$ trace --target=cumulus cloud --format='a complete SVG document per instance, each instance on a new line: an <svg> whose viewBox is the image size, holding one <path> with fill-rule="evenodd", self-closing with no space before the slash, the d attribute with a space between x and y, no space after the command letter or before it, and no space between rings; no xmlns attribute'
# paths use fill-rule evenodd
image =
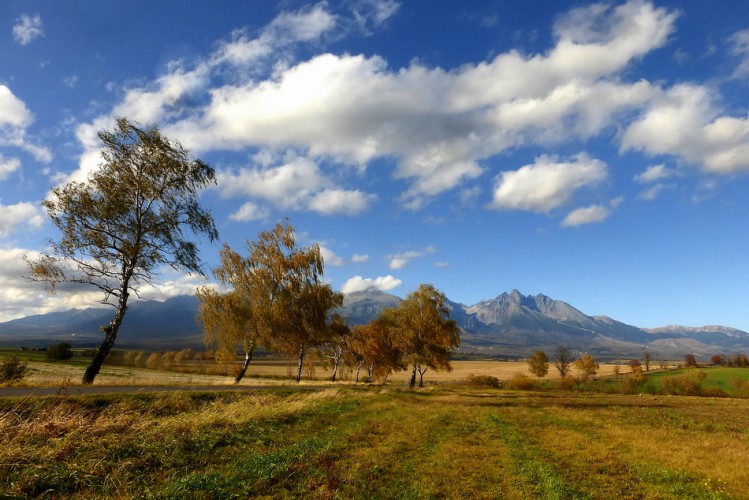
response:
<svg viewBox="0 0 749 500"><path fill-rule="evenodd" d="M609 217L611 211L608 207L601 205L593 205L591 206L576 209L569 213L561 223L562 227L570 227L594 223L598 223L603 221Z"/></svg>
<svg viewBox="0 0 749 500"><path fill-rule="evenodd" d="M246 202L236 211L229 215L229 219L239 222L246 222L258 220L265 220L270 216L270 211L265 207L263 207L251 202Z"/></svg>
<svg viewBox="0 0 749 500"><path fill-rule="evenodd" d="M33 15L23 14L16 20L16 24L12 28L14 40L21 45L27 45L37 38L44 36L44 30L42 21L40 15Z"/></svg>
<svg viewBox="0 0 749 500"><path fill-rule="evenodd" d="M665 154L674 156L689 164L695 165L705 172L719 174L729 174L741 171L749 171L749 117L739 117L721 116L714 104L714 96L705 86L683 84L675 86L660 93L653 101L643 115L628 126L622 138L622 151L637 150L653 155Z"/></svg>
<svg viewBox="0 0 749 500"><path fill-rule="evenodd" d="M0 84L0 145L15 147L19 148L28 152L40 162L49 163L53 157L47 148L38 145L29 140L26 134L26 130L33 122L33 116L23 101L14 95L12 91L6 85Z"/></svg>
<svg viewBox="0 0 749 500"><path fill-rule="evenodd" d="M358 275L349 279L341 288L341 292L345 294L375 290L382 291L388 291L401 285L402 281L390 275L373 279L369 278L364 278Z"/></svg>
<svg viewBox="0 0 749 500"><path fill-rule="evenodd" d="M41 209L35 204L25 202L12 205L0 205L0 236L7 236L17 231L27 231L31 228L37 228L41 227L44 221Z"/></svg>
<svg viewBox="0 0 749 500"><path fill-rule="evenodd" d="M369 256L365 254L354 254L350 260L354 263L364 263L369 261Z"/></svg>
<svg viewBox="0 0 749 500"><path fill-rule="evenodd" d="M338 214L343 215L356 215L367 210L371 201L375 199L374 195L363 193L359 190L327 189L316 194L309 200L309 208L321 214L330 215Z"/></svg>
<svg viewBox="0 0 749 500"><path fill-rule="evenodd" d="M547 212L563 205L569 201L575 191L585 186L596 185L607 178L607 166L601 161L590 157L583 152L570 161L562 163L553 157L544 155L537 158L533 164L526 165L517 170L504 172L497 178L492 206L493 208Z"/></svg>
<svg viewBox="0 0 749 500"><path fill-rule="evenodd" d="M390 269L396 270L401 269L407 265L412 260L427 254L432 254L437 251L434 247L429 246L422 251L410 251L394 254L389 256L390 261L389 265Z"/></svg>
<svg viewBox="0 0 749 500"><path fill-rule="evenodd" d="M19 169L21 164L19 158L6 158L0 153L0 180L4 180L8 178L11 174Z"/></svg>
<svg viewBox="0 0 749 500"><path fill-rule="evenodd" d="M219 189L222 196L229 197L247 196L265 200L281 208L297 210L307 209L326 215L356 215L366 210L375 197L357 190L346 190L335 186L333 181L324 175L316 161L306 157L298 156L293 153L288 153L284 157L280 165L273 163L272 159L264 158L263 164L256 167L220 171L217 176Z"/></svg>
<svg viewBox="0 0 749 500"><path fill-rule="evenodd" d="M326 265L334 266L336 267L345 265L345 260L339 256L332 250L323 245L319 245L321 254Z"/></svg>
<svg viewBox="0 0 749 500"><path fill-rule="evenodd" d="M491 60L449 68L429 67L416 61L403 68L393 68L381 56L323 53L301 61L294 58L297 45L316 46L350 33L355 25L377 27L398 12L397 1L365 0L348 3L349 13L332 14L325 3L282 13L259 31L237 30L201 60L168 64L165 74L139 88L127 90L115 110L148 121L161 121L166 134L178 138L194 151L261 149L275 152L293 150L317 167L281 164L244 169L224 178L251 178L291 197L272 194L256 196L279 207L338 214L363 212L373 201L372 195L340 186L348 164L364 172L375 159L393 159L392 176L408 183L399 199L406 208L418 209L445 191L467 188L491 168L491 159L511 148L551 145L597 137L609 128L622 151L636 150L655 155L669 155L714 174L749 170L749 117L732 117L716 107L710 91L699 85L662 86L646 81L627 81L625 69L669 42L679 13L642 0L630 0L618 5L598 3L571 10L554 21L552 45L547 51L528 55L513 50L498 54ZM568 200L571 192L583 185L594 185L600 173L583 172L581 180L571 179L582 167L556 172L562 185L549 182L551 192L534 197L510 185L556 169L546 166L507 175L500 183L512 196L497 192L492 206L545 212ZM731 38L736 55L743 56L749 43L744 31ZM81 157L81 165L93 165L91 150ZM298 190L300 177L312 181Z"/></svg>
<svg viewBox="0 0 749 500"><path fill-rule="evenodd" d="M633 177L635 181L646 184L655 182L669 178L677 175L677 171L673 169L670 169L663 164L659 164L648 167L645 171Z"/></svg>
<svg viewBox="0 0 749 500"><path fill-rule="evenodd" d="M749 29L736 32L730 39L733 54L739 58L739 62L734 72L734 77L744 77L749 76Z"/></svg>

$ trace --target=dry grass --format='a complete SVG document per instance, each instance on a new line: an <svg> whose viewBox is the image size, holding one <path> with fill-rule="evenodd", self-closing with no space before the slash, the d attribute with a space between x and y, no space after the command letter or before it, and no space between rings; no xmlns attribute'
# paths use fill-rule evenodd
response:
<svg viewBox="0 0 749 500"><path fill-rule="evenodd" d="M701 398L519 392L454 386L412 391L390 388L353 389L344 387L300 392L277 390L251 393L179 394L0 400L0 495L76 497L240 497L266 495L270 497L349 498L744 498L749 475L749 401Z"/></svg>

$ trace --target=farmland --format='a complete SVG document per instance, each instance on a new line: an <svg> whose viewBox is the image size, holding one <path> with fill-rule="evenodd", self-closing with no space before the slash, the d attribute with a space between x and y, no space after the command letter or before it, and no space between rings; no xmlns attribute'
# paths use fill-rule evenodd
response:
<svg viewBox="0 0 749 500"><path fill-rule="evenodd" d="M749 477L749 401L732 399L508 391L453 385L410 391L393 387L338 387L301 391L278 389L246 393L228 393L98 396L0 400L0 492L13 495L91 496L221 497L259 495L270 496L416 498L424 497L475 498L741 498Z"/></svg>
<svg viewBox="0 0 749 500"><path fill-rule="evenodd" d="M525 362L455 361L453 372L428 372L426 389L407 390L405 372L392 374L387 385L352 384L350 372L343 383L324 383L329 374L322 365L308 368L303 384L288 386L289 360L262 357L254 363L243 385L267 385L268 389L224 392L118 394L0 399L0 495L65 497L136 496L175 497L211 496L427 498L743 498L749 475L749 399L657 395L666 380L685 376L683 370L652 372L642 394L619 394L615 371L625 378L628 368L602 364L600 380L560 391L553 371L534 390L522 391L475 386L468 382L472 376L491 376L507 381L528 371ZM230 385L231 377L214 371L227 370L211 362L188 362L167 371L106 365L96 385ZM20 385L61 387L78 384L85 362L80 356L63 363L47 362L39 352L23 352L32 370ZM702 385L743 397L735 391L746 386L749 369L706 368Z"/></svg>

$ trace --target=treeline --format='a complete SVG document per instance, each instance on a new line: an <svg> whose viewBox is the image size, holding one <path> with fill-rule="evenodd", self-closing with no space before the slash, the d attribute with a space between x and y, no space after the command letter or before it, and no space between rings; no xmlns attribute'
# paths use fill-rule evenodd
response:
<svg viewBox="0 0 749 500"><path fill-rule="evenodd" d="M199 320L203 323L206 344L216 347L216 358L220 361L229 362L236 359L238 350L244 361L237 371L235 382L241 381L258 347L297 359L296 381L300 381L307 357L311 355L320 358L332 371L332 380L336 380L340 366L348 366L354 371L357 382L363 369L369 381L384 380L394 371L409 369L411 373L410 387L415 386L418 374L420 387L427 369L450 370L450 352L459 346L459 330L455 322L449 319L447 298L431 285L422 285L396 307L385 311L369 324L352 328L334 311L343 305L343 294L334 291L323 279L324 264L319 245L298 249L293 228L286 222L259 234L257 240L248 242L246 258L225 244L220 253L220 265L214 271L214 277L229 291L221 292L211 287L201 287L196 293L200 301Z"/></svg>
<svg viewBox="0 0 749 500"><path fill-rule="evenodd" d="M115 350L111 351L107 361L108 364L139 368L146 368L154 370L165 370L181 372L191 372L194 370L185 364L186 361L212 361L216 358L214 350L202 351L194 351L188 348L178 351L156 352L134 351L125 351ZM199 363L195 363L204 373L206 370L205 366ZM84 352L84 355L94 355L94 350L88 352Z"/></svg>

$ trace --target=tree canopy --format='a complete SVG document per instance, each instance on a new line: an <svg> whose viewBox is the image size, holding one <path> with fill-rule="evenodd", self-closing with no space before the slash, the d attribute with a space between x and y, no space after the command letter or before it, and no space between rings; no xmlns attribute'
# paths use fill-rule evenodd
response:
<svg viewBox="0 0 749 500"><path fill-rule="evenodd" d="M203 288L197 293L201 301L201 315L206 331L206 338L219 344L219 352L233 352L239 342L244 345L247 354L258 344L298 358L297 381L301 379L304 358L310 348L321 346L342 330L334 322L331 312L342 304L344 297L322 281L324 263L319 246L315 244L305 248L298 248L293 227L286 222L260 233L255 241L247 241L248 256L244 257L225 245L221 252L221 265L214 270L215 277L232 291L222 295Z"/></svg>
<svg viewBox="0 0 749 500"><path fill-rule="evenodd" d="M175 269L203 275L198 249L185 230L196 236L205 234L211 242L219 236L211 214L200 206L197 196L200 190L215 182L215 171L200 159L190 159L188 151L182 145L163 136L156 126L142 128L120 117L113 131L101 131L98 135L102 143L101 163L89 176L86 182L73 181L55 188L43 205L61 235L60 239L51 241L51 252L29 263L33 279L48 282L54 290L58 283L77 283L95 286L104 294L102 302L115 306L115 314L110 323L102 328L105 338L83 377L83 383L92 384L113 344L127 309L127 303L131 292L138 294L139 287L153 281L160 268L165 265Z"/></svg>

